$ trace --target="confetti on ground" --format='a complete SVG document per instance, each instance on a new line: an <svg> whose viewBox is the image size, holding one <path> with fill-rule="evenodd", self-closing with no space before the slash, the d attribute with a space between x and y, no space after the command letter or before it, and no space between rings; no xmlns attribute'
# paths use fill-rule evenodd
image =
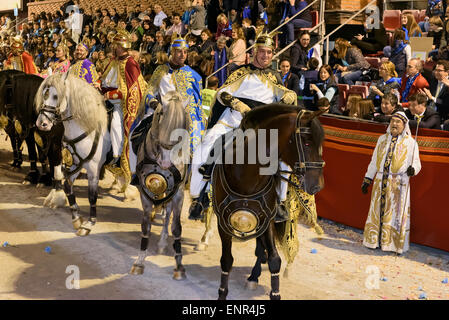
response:
<svg viewBox="0 0 449 320"><path fill-rule="evenodd" d="M317 249L312 249L310 252L313 254L317 253Z"/></svg>
<svg viewBox="0 0 449 320"><path fill-rule="evenodd" d="M7 247L9 243L6 241L3 243L3 247Z"/></svg>
<svg viewBox="0 0 449 320"><path fill-rule="evenodd" d="M442 280L442 283L447 284L448 282L448 278L446 278Z"/></svg>
<svg viewBox="0 0 449 320"><path fill-rule="evenodd" d="M51 253L51 248L52 247L48 246L44 249L46 253Z"/></svg>
<svg viewBox="0 0 449 320"><path fill-rule="evenodd" d="M388 282L388 278L384 277L382 277L381 280L382 281L386 282L387 280Z"/></svg>
<svg viewBox="0 0 449 320"><path fill-rule="evenodd" d="M419 299L427 299L427 294L424 292L419 295Z"/></svg>

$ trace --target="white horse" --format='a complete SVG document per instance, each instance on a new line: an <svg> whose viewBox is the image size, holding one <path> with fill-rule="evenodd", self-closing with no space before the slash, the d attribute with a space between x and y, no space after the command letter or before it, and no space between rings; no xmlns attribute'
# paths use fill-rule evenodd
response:
<svg viewBox="0 0 449 320"><path fill-rule="evenodd" d="M61 75L56 74L47 78L41 85L36 95L35 104L39 114L36 124L40 130L49 131L58 121L64 124L63 148L64 177L65 175L64 190L68 199L72 214L72 223L79 236L87 236L96 222L96 204L98 196L98 186L101 169L106 159L106 155L111 147L110 134L107 127L107 113L102 95L93 87L86 82L76 77L66 74ZM88 195L90 206L90 215L88 221L83 221L73 191L73 184L83 167L87 171L88 181ZM57 172L61 172L60 167Z"/></svg>
<svg viewBox="0 0 449 320"><path fill-rule="evenodd" d="M159 209L165 210L163 227L158 245L159 253L163 251L167 244L169 222L171 213L173 214L171 229L174 238L173 247L175 251L176 268L172 277L177 280L185 279L185 269L182 264L181 237L182 228L180 219L184 196L185 180L187 172L187 167L190 157L189 136L188 132L189 124L189 118L182 103L182 98L176 91L170 91L163 98L163 103L158 105L154 112L150 130L146 134L145 138L138 148L136 173L139 179L139 188L143 210L143 218L141 226L142 232L140 251L137 259L133 264L130 273L136 275L144 273L144 262L147 255L147 250L152 223L151 214Z"/></svg>

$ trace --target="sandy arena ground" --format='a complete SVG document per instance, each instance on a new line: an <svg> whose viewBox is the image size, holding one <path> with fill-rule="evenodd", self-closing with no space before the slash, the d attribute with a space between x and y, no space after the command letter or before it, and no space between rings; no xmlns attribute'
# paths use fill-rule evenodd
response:
<svg viewBox="0 0 449 320"><path fill-rule="evenodd" d="M157 254L157 243L161 229L161 219L157 217L151 234L149 253L145 263L145 272L142 276L129 275L130 268L138 253L140 244L141 201L123 202L122 197L110 194L107 188L112 182L110 173L101 183L97 205L98 222L89 237L77 237L71 225L69 207L54 210L41 206L50 189L21 185L22 180L30 165L26 161L21 172L13 172L8 165L12 158L9 141L5 141L6 135L1 130L0 138L0 299L187 299L216 300L219 285L221 245L214 218L214 233L207 251L199 252L194 250L204 230L202 223L187 220L188 200L184 205L182 220L183 226L182 242L183 262L187 271L187 279L178 282L171 278L174 265L171 235L169 239L169 245L164 254ZM320 238L309 228L299 224L300 251L289 272L289 279L281 278L281 294L283 299L363 299L418 299L449 300L449 284L445 283L449 275L449 252L412 244L409 252L402 256L362 247L362 232L325 220L319 220L326 234ZM245 281L255 260L254 253L255 241L233 243L234 264L230 277L228 299L268 299L270 280L267 264L263 266L263 271L257 290L251 291L244 288ZM84 215L88 215L87 180L83 178L77 181L75 189L78 203ZM80 289L66 289L66 279L71 275L65 271L72 264L80 269ZM283 262L281 274L286 266ZM52 250L46 253L47 246Z"/></svg>

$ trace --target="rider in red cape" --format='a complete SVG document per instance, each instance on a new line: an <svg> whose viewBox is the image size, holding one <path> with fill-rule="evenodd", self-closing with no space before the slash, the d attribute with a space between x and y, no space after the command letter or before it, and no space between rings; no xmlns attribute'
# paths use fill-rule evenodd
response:
<svg viewBox="0 0 449 320"><path fill-rule="evenodd" d="M112 41L113 52L115 53L115 57L107 67L100 80L101 84L101 88L105 98L113 107L111 126L111 137L113 156L110 167L116 175L125 177L124 189L131 182L131 175L129 167L129 136L130 128L136 117L139 105L147 85L141 73L138 63L129 55L128 51L131 47L130 35L125 31L121 30L114 37ZM120 168L115 166L120 158Z"/></svg>
<svg viewBox="0 0 449 320"><path fill-rule="evenodd" d="M23 42L22 37L11 37L11 47L12 51L5 63L5 69L12 69L22 71L28 74L37 74L38 72L37 68L33 60L33 58L28 52L24 51Z"/></svg>

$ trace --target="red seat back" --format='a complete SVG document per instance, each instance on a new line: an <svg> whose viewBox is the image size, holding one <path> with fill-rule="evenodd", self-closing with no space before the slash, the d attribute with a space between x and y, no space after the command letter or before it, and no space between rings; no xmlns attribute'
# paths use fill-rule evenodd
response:
<svg viewBox="0 0 449 320"><path fill-rule="evenodd" d="M351 94L361 94L364 99L368 96L369 90L367 86L363 85L353 85L349 88L348 92L348 96Z"/></svg>
<svg viewBox="0 0 449 320"><path fill-rule="evenodd" d="M340 110L344 111L345 108L348 95L349 85L345 84L338 84L339 95L338 106Z"/></svg>
<svg viewBox="0 0 449 320"><path fill-rule="evenodd" d="M383 20L383 24L386 30L389 31L393 31L396 29L401 27L401 11L399 10L386 10L384 11Z"/></svg>

